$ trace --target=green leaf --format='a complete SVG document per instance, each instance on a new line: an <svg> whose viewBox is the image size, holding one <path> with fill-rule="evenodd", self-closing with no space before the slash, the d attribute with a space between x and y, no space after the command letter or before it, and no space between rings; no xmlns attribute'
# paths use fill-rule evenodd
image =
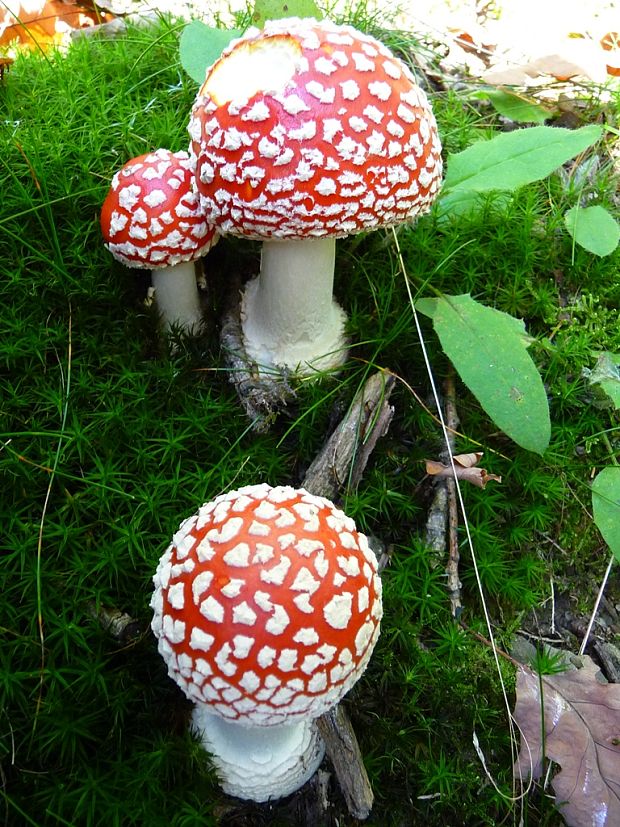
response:
<svg viewBox="0 0 620 827"><path fill-rule="evenodd" d="M619 355L603 351L598 357L595 367L591 370L584 368L582 374L594 391L598 391L603 400L595 398L594 403L595 407L604 408L614 408L620 411L620 369L619 365L620 359Z"/></svg>
<svg viewBox="0 0 620 827"><path fill-rule="evenodd" d="M496 110L503 116L515 122L524 123L535 123L542 124L551 114L549 110L536 102L517 94L500 89L490 88L474 92L471 97L482 99L489 99Z"/></svg>
<svg viewBox="0 0 620 827"><path fill-rule="evenodd" d="M252 22L254 26L262 27L266 20L293 17L322 19L323 15L314 2L314 0L256 0L252 17Z"/></svg>
<svg viewBox="0 0 620 827"><path fill-rule="evenodd" d="M592 504L594 521L600 532L616 559L620 561L620 466L610 466L602 470L595 478L592 484Z"/></svg>
<svg viewBox="0 0 620 827"><path fill-rule="evenodd" d="M432 318L434 327L444 351L467 386L493 421L517 444L531 451L542 453L548 445L550 437L550 423L548 403L541 377L526 349L531 340L526 333L524 323L507 314L480 304L467 295L443 296L437 299L421 299L416 304L416 310Z"/></svg>
<svg viewBox="0 0 620 827"><path fill-rule="evenodd" d="M243 31L235 29L219 29L208 26L200 21L196 20L190 23L184 28L180 38L180 61L185 71L197 82L202 84L205 79L207 69L219 58L222 52L232 40L241 36Z"/></svg>
<svg viewBox="0 0 620 827"><path fill-rule="evenodd" d="M540 126L503 133L489 140L479 141L458 154L449 156L445 178L442 191L473 190L480 192L491 190L514 190L524 185L544 178L558 167L596 142L602 134L601 126L591 125L577 130Z"/></svg>
<svg viewBox="0 0 620 827"><path fill-rule="evenodd" d="M617 221L606 209L599 205L582 208L577 206L568 211L564 217L565 224L569 233L579 245L596 255L603 256L611 254L617 247L620 240L620 228Z"/></svg>

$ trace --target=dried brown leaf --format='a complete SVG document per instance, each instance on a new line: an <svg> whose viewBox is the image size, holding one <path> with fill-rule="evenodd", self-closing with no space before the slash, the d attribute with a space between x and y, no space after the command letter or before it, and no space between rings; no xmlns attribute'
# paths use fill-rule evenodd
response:
<svg viewBox="0 0 620 827"><path fill-rule="evenodd" d="M474 452L476 453L471 453L455 455L453 457L454 462L464 468L470 468L476 466L479 462L483 455L483 452Z"/></svg>
<svg viewBox="0 0 620 827"><path fill-rule="evenodd" d="M532 81L540 82L549 77L564 81L576 76L583 77L599 82L604 82L607 76L605 50L598 44L588 39L566 40L557 52L539 55L526 62L507 62L503 65L495 65L483 74L483 79L488 83L496 85L530 85Z"/></svg>
<svg viewBox="0 0 620 827"><path fill-rule="evenodd" d="M18 43L34 49L58 46L64 42L68 32L85 28L109 20L111 16L94 10L86 4L82 5L72 0L30 0L30 2L11 4L0 3L0 46L4 47Z"/></svg>
<svg viewBox="0 0 620 827"><path fill-rule="evenodd" d="M598 668L586 655L583 668L542 677L542 707L544 711L544 740L542 736L541 691L539 676L527 668L520 668L517 675L515 719L521 731L522 743L516 767L522 776L539 778L543 770L543 749L546 758L560 765L561 769L552 779L558 809L569 827L617 827L620 823L620 684L601 684L597 679Z"/></svg>
<svg viewBox="0 0 620 827"><path fill-rule="evenodd" d="M463 454L453 456L455 466L456 478L473 484L481 488L485 488L486 484L492 480L501 482L501 477L493 474L489 474L485 469L476 467L483 454L480 451L475 453ZM425 460L426 473L431 476L436 476L440 478L454 478L454 474L451 466L437 461L429 460Z"/></svg>

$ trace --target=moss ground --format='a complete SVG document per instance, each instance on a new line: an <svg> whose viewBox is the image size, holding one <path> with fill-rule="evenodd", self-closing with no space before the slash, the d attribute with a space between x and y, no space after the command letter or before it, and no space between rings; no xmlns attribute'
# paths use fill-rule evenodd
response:
<svg viewBox="0 0 620 827"><path fill-rule="evenodd" d="M386 613L381 641L366 675L347 700L377 797L372 824L491 825L510 820L512 807L489 783L471 743L475 729L501 792L511 792L511 758L506 715L491 654L479 641L451 621L442 570L421 542L425 516L423 459L441 450L438 426L406 387L428 399L428 385L393 244L381 232L339 244L337 296L348 312L355 348L338 385L303 387L296 402L267 435L251 434L221 366L217 335L219 303L230 270L256 266L256 249L224 241L209 258L212 322L207 334L170 352L157 335L154 314L143 305L147 282L115 265L100 241L98 212L113 173L125 160L160 146L181 150L195 86L178 65L178 31L164 23L154 31L133 30L119 40L78 40L65 55L20 57L0 89L0 509L2 516L0 588L0 822L9 825L71 825L75 827L182 827L215 823L220 797L205 756L186 732L187 706L164 670L149 630L150 577L178 522L222 490L255 481L298 482L322 441L335 399L347 405L368 363L388 368L405 381L395 393L396 416L359 489L342 503L363 529L392 545L392 565L384 572ZM486 468L504 477L503 484L465 494L487 602L501 638L517 626L524 612L547 597L550 574L587 607L608 557L587 513L590 474L618 452L618 416L596 406L581 373L599 349L620 352L618 254L602 260L571 246L560 219L571 195L556 176L543 185L526 188L500 210L492 203L457 223L441 223L431 214L398 238L412 280L451 293L471 292L479 300L525 319L552 404L553 442L543 459L520 450L495 430L464 386L457 387L462 434L457 450L483 445ZM450 152L501 126L490 111L472 108L454 93L439 92L433 99L444 143ZM92 607L115 606L136 618L143 632L135 641L118 646L92 617ZM469 627L482 630L480 604L467 551L463 547L464 617ZM449 370L429 326L424 333L438 379ZM603 170L593 188L604 204L612 194L613 179ZM529 824L555 823L532 802L528 807ZM620 105L589 114L617 125Z"/></svg>

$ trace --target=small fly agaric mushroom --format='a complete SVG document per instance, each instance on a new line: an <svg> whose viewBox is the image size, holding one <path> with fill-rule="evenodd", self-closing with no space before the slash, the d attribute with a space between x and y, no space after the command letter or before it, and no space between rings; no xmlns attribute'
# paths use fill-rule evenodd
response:
<svg viewBox="0 0 620 827"><path fill-rule="evenodd" d="M188 333L198 332L202 318L194 261L207 252L217 239L214 228L207 223L194 188L193 170L187 153L159 149L154 152L133 159L114 175L110 189L101 210L101 226L106 245L114 257L129 267L150 269L157 307L168 329L176 326Z"/></svg>
<svg viewBox="0 0 620 827"><path fill-rule="evenodd" d="M313 721L340 700L363 673L378 637L382 608L377 562L365 536L356 530L354 522L327 500L290 487L261 485L245 487L219 496L183 522L160 561L154 579L152 628L170 675L195 704L191 725L212 757L226 793L260 802L292 793L311 777L322 759L324 747Z"/></svg>
<svg viewBox="0 0 620 827"><path fill-rule="evenodd" d="M304 373L340 366L346 358L344 331L345 315L332 298L336 238L404 222L429 210L441 184L441 147L431 106L407 67L377 40L350 27L312 19L289 18L267 22L263 30L250 29L242 39L234 40L209 70L195 102L189 126L191 154L196 168L196 184L204 211L220 232L264 241L259 278L249 283L242 298L241 315L246 353L258 365L286 367Z"/></svg>

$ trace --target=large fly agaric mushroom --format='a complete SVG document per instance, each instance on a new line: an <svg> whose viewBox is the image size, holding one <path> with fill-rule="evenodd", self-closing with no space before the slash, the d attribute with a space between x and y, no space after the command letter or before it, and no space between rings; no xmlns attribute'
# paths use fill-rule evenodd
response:
<svg viewBox="0 0 620 827"><path fill-rule="evenodd" d="M346 357L344 332L345 315L332 298L336 237L398 224L427 211L439 190L442 170L441 147L431 106L407 67L377 40L350 27L312 19L289 18L267 22L263 30L250 29L242 39L234 40L209 70L195 102L189 126L197 186L204 211L220 232L264 241L260 276L248 284L240 306L246 354L259 365L282 366L305 373L341 365Z"/></svg>
<svg viewBox="0 0 620 827"><path fill-rule="evenodd" d="M198 332L202 319L194 261L207 252L217 239L214 228L207 223L194 188L193 170L188 153L159 150L133 159L114 175L110 189L101 210L101 226L106 245L114 257L129 267L150 269L156 304L167 328L177 327L188 333Z"/></svg>
<svg viewBox="0 0 620 827"><path fill-rule="evenodd" d="M382 608L377 562L365 536L356 530L354 522L327 500L287 486L270 487L263 483L221 495L183 522L160 561L154 579L152 628L170 675L195 704L191 724L212 756L226 793L260 802L292 793L311 777L323 757L323 744L313 721L340 700L363 673L378 637Z"/></svg>

